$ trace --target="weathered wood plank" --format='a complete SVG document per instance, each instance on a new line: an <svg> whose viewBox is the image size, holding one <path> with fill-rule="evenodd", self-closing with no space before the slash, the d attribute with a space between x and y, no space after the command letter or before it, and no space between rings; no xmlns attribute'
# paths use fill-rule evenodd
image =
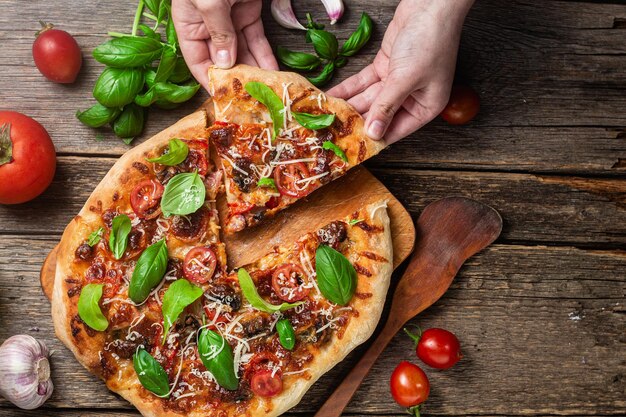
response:
<svg viewBox="0 0 626 417"><path fill-rule="evenodd" d="M459 58L458 77L472 84L482 94L482 111L470 127L456 128L437 121L395 147L379 159L381 164L400 163L422 166L493 168L511 170L614 173L620 166L619 159L626 160L626 145L617 135L626 123L624 113L619 111L626 103L623 87L626 79L623 69L626 64L626 40L619 28L613 28L613 21L626 16L626 7L617 5L557 2L509 2L505 9L496 1L478 2L468 17ZM129 148L104 130L105 141L95 141L97 132L81 125L73 116L76 108L85 108L93 102L90 91L101 66L92 59L89 52L105 38L105 30L128 31L135 6L120 8L118 2L87 0L74 7L70 2L59 8L46 7L44 1L18 2L13 0L0 3L0 27L0 38L6 51L5 71L0 72L0 103L34 116L49 128L59 151L63 153L120 154ZM85 68L76 85L63 86L44 81L32 64L31 49L34 16L55 21L77 36L85 54ZM395 2L384 3L364 1L349 8L343 23L333 29L344 39L356 25L361 8L370 12L378 23L372 42L350 65L339 72L337 81L351 75L370 62L383 35L383 29L393 13ZM150 136L192 110L207 95L200 95L193 102L174 111L153 111L143 138ZM272 43L304 47L301 33L266 24ZM321 20L326 19L318 4L303 2L297 13L314 9ZM596 126L606 126L617 130L606 130ZM586 127L578 129L566 126Z"/></svg>
<svg viewBox="0 0 626 417"><path fill-rule="evenodd" d="M624 348L623 330L626 325L623 300L626 293L626 252L595 251L563 247L495 245L470 260L444 298L420 317L419 325L445 327L456 332L462 341L465 357L458 367L446 372L429 372L433 388L427 413L449 415L484 414L609 414L626 406L622 395L625 385L626 365L617 353ZM54 408L129 408L128 404L109 392L75 362L71 355L53 336L48 303L38 286L37 273L46 251L56 242L52 237L1 236L0 241L0 340L14 333L28 333L42 339L54 349L53 363L56 391L46 406ZM397 362L403 359L414 359L414 351L408 338L399 335L381 358L349 408L349 413L400 413L387 393L386 381ZM352 355L317 384L295 411L306 414L314 411L355 361L356 355Z"/></svg>
<svg viewBox="0 0 626 417"><path fill-rule="evenodd" d="M626 179L581 179L553 176L476 172L422 171L403 169L377 169L373 172L407 207L413 215L418 215L425 205L439 198L451 195L461 195L477 199L498 209L506 220L502 239L515 241L564 242L587 244L622 244L626 242ZM29 203L17 206L0 206L0 233L29 233L58 234L78 212L95 186L117 159L108 158L59 157L57 174L51 187L40 197Z"/></svg>

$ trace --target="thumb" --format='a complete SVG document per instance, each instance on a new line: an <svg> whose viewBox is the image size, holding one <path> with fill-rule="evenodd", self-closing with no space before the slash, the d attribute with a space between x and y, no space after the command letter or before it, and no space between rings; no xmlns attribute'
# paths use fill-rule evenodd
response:
<svg viewBox="0 0 626 417"><path fill-rule="evenodd" d="M382 90L370 107L365 125L367 135L373 139L378 140L382 139L396 113L402 104L411 92L410 79L388 76L384 83Z"/></svg>
<svg viewBox="0 0 626 417"><path fill-rule="evenodd" d="M212 0L213 1L204 1L200 9L202 17L210 36L209 47L211 58L216 66L222 68L230 68L236 63L237 42L237 38L232 20L229 2Z"/></svg>

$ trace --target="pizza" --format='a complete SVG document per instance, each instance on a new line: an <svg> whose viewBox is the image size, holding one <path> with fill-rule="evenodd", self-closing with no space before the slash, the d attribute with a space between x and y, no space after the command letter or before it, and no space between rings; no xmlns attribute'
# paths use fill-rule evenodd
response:
<svg viewBox="0 0 626 417"><path fill-rule="evenodd" d="M327 96L298 74L271 71L243 65L239 65L229 71L211 67L209 74L209 88L215 108L215 122L209 129L209 137L224 173L228 212L225 222L225 232L232 233L257 224L267 217L285 208L374 155L384 148L384 141L375 141L366 136L362 117L345 101Z"/></svg>
<svg viewBox="0 0 626 417"><path fill-rule="evenodd" d="M106 382L107 387L132 403L146 417L208 416L276 416L295 406L314 382L372 334L381 314L392 270L392 246L390 225L385 200L361 208L347 218L338 218L319 229L306 233L297 241L285 243L250 264L230 270L224 243L220 240L221 224L215 201L230 181L218 148L213 141L217 127L212 115L201 109L123 155L92 193L81 211L66 228L59 247L52 303L52 315L57 336L86 368ZM344 146L350 162L354 149Z"/></svg>

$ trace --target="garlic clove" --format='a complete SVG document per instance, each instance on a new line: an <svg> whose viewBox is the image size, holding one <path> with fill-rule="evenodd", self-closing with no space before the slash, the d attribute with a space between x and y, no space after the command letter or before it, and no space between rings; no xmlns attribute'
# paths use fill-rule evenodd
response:
<svg viewBox="0 0 626 417"><path fill-rule="evenodd" d="M49 351L45 344L28 335L15 335L6 340L0 347L0 395L20 408L31 410L39 407L50 397L53 391L53 384L50 377Z"/></svg>
<svg viewBox="0 0 626 417"><path fill-rule="evenodd" d="M291 0L272 0L271 7L271 11L272 15L277 22L282 26L286 28L294 29L307 30L297 19L295 15L291 4Z"/></svg>
<svg viewBox="0 0 626 417"><path fill-rule="evenodd" d="M322 2L330 19L330 24L332 25L336 23L342 16L344 12L344 5L342 0L322 0Z"/></svg>

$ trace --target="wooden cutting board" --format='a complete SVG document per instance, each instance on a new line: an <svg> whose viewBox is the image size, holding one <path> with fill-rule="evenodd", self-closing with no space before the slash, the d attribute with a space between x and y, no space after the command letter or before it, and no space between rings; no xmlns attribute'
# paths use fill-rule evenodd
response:
<svg viewBox="0 0 626 417"><path fill-rule="evenodd" d="M346 217L364 205L384 199L388 200L388 212L390 216L394 258L394 269L412 252L415 239L415 229L411 216L390 191L365 168L357 167L341 178L317 190L306 198L256 227L222 238L226 244L230 268L244 265L253 261L271 251L274 246L293 242L306 233L314 231L332 221ZM50 299L55 278L57 245L45 259L40 274L41 285L46 296ZM223 202L217 201L220 213L224 212L220 206L224 206Z"/></svg>

